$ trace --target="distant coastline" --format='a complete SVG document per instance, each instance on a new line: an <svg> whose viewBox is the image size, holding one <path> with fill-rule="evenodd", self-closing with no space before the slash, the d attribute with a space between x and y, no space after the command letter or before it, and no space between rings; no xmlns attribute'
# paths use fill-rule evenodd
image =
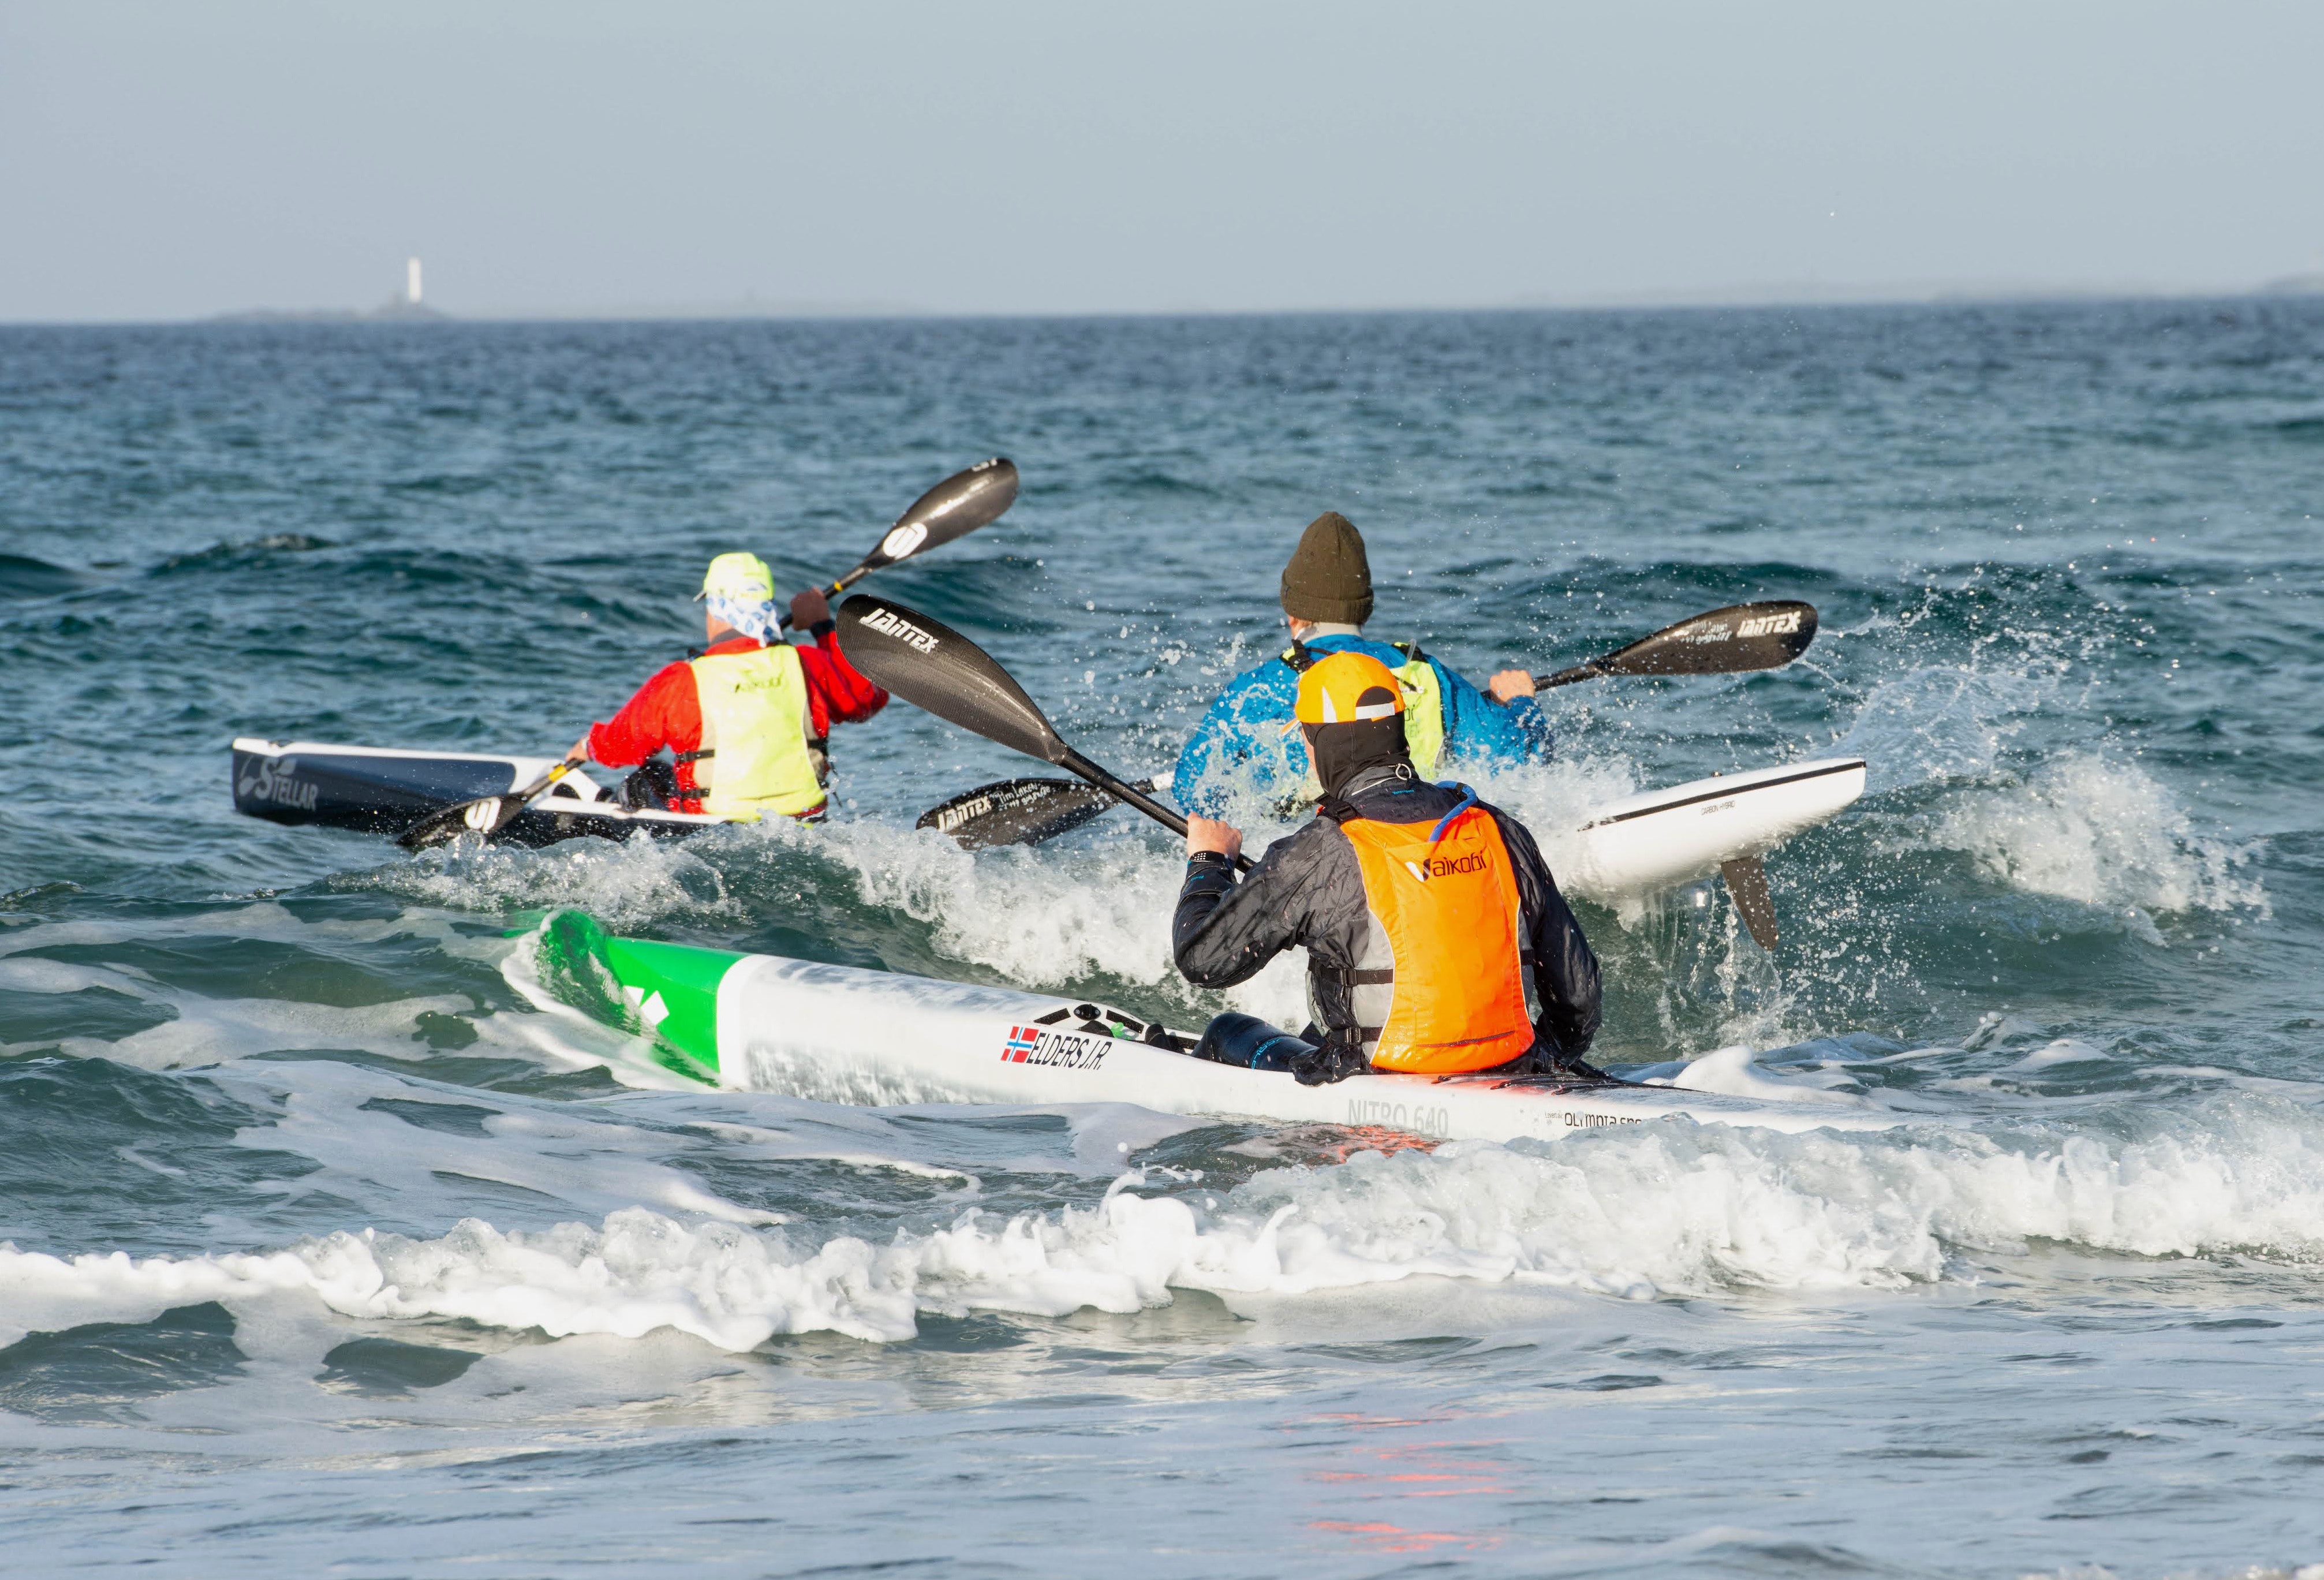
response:
<svg viewBox="0 0 2324 1580"><path fill-rule="evenodd" d="M218 314L198 320L202 322L242 324L275 324L450 321L453 316L426 305L393 298L383 305L367 311L355 310L290 310L254 309Z"/></svg>
<svg viewBox="0 0 2324 1580"><path fill-rule="evenodd" d="M1618 293L1527 296L1508 305L1525 310L1646 310L1692 308L1758 308L1872 306L1950 306L2126 301L2206 300L2324 293L2324 273L2289 276L2250 286L2175 287L2133 282L2061 283L2034 281L1909 282L1854 285L1815 282L1766 282L1732 287Z"/></svg>
<svg viewBox="0 0 2324 1580"><path fill-rule="evenodd" d="M396 323L588 323L1018 319L1204 318L1418 313L1578 312L2040 304L2111 301L2231 300L2324 296L2324 273L2303 273L2243 287L2175 288L2134 283L2067 285L2001 282L1849 286L1808 282L1683 291L1530 295L1495 303L1221 307L1195 302L1153 308L1042 312L947 310L877 301L831 303L745 300L665 306L631 305L596 309L490 309L456 315L399 297L373 309L245 310L180 319L78 319L91 325L134 322L263 326ZM0 325L73 322L0 319Z"/></svg>

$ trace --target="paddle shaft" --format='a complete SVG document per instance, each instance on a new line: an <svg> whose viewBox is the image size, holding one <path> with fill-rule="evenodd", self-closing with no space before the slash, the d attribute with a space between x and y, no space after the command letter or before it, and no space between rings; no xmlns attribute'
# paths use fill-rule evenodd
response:
<svg viewBox="0 0 2324 1580"><path fill-rule="evenodd" d="M1131 806L1183 838L1189 829L1185 818L1071 747L1014 678L972 640L935 618L874 595L859 593L849 598L838 615L854 667L870 680L927 712L1004 747L1064 769L1114 799ZM1249 871L1251 864L1239 858L1236 870Z"/></svg>
<svg viewBox="0 0 2324 1580"><path fill-rule="evenodd" d="M984 526L1005 513L1018 494L1017 468L1004 457L995 457L946 478L921 495L881 537L880 544L837 580L819 589L826 598L836 598L872 570L900 562ZM788 629L794 624L787 610L779 617L778 629Z"/></svg>
<svg viewBox="0 0 2324 1580"><path fill-rule="evenodd" d="M818 589L828 598L837 597L877 567L866 563L860 563L835 582ZM787 608L780 613L777 629L788 630L794 624L790 611Z"/></svg>
<svg viewBox="0 0 2324 1580"><path fill-rule="evenodd" d="M1586 663L1549 675L1537 675L1533 677L1533 683L1536 691L1560 687L1602 677L1611 672L1592 663Z"/></svg>
<svg viewBox="0 0 2324 1580"><path fill-rule="evenodd" d="M1062 747L1063 755L1054 760L1056 764L1139 811L1183 838L1188 832L1187 819L1129 782L1125 781L1070 747ZM1254 866L1249 856L1238 855L1234 862L1235 870L1245 873Z"/></svg>
<svg viewBox="0 0 2324 1580"><path fill-rule="evenodd" d="M567 757L555 764L530 785L519 791L512 792L513 798L527 804L551 788L564 777L584 766L586 760L583 758Z"/></svg>
<svg viewBox="0 0 2324 1580"><path fill-rule="evenodd" d="M827 597L836 597L876 568L869 563L860 563L824 590Z"/></svg>

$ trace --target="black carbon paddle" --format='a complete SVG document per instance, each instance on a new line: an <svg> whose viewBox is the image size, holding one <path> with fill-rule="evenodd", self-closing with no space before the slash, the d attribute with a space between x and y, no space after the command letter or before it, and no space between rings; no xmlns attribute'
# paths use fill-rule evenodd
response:
<svg viewBox="0 0 2324 1580"><path fill-rule="evenodd" d="M1040 844L1084 825L1120 803L1111 794L1074 780L1028 777L992 782L959 794L922 814L914 826L949 834L964 848L971 850L998 845ZM1136 781L1136 788L1151 792L1157 786L1155 781Z"/></svg>
<svg viewBox="0 0 2324 1580"><path fill-rule="evenodd" d="M1533 677L1537 691L1603 677L1677 676L1748 672L1779 667L1797 658L1812 642L1818 624L1815 608L1803 601L1774 601L1735 605L1714 610L1659 631L1613 652L1548 676Z"/></svg>
<svg viewBox="0 0 2324 1580"><path fill-rule="evenodd" d="M822 590L827 597L837 597L866 575L955 540L999 518L1012 504L1019 489L1019 473L1011 460L995 457L962 471L931 487L900 515L878 543L856 566ZM787 629L792 622L787 610L779 623Z"/></svg>
<svg viewBox="0 0 2324 1580"><path fill-rule="evenodd" d="M1773 601L1729 606L1692 617L1582 665L1534 679L1537 690L1610 676L1694 675L1755 671L1781 666L1798 657L1812 642L1819 623L1813 606L1800 601ZM1114 803L1114 798L1065 780L1026 778L998 781L964 793L923 813L916 827L937 827L970 849L1016 843L1035 844L1069 831L1100 816Z"/></svg>
<svg viewBox="0 0 2324 1580"><path fill-rule="evenodd" d="M941 718L1008 748L1064 769L1113 799L1126 802L1182 837L1188 827L1184 818L1069 746L1012 677L972 641L933 618L875 596L858 594L847 599L838 615L843 647L853 667L875 683ZM1250 870L1249 857L1237 857L1238 870Z"/></svg>

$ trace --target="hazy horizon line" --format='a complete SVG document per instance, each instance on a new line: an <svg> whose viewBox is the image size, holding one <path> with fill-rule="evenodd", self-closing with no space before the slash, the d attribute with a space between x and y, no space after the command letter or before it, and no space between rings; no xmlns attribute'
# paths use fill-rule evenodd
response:
<svg viewBox="0 0 2324 1580"><path fill-rule="evenodd" d="M428 301L425 319L438 322L477 323L808 321L1225 318L1466 313L1959 305L2121 300L2223 300L2324 294L2324 273L2302 273L2242 286L2169 286L2145 282L2063 282L2035 281L1914 282L1867 284L1802 282L1602 293L1545 293L1486 303L1392 304L1222 307L1192 303L1165 307L1056 310L932 308L900 302L768 300L751 294L729 301L567 308L500 307L454 312ZM231 324L373 323L415 319L409 304L394 298L380 308L244 309L179 317L0 319L5 327L148 327Z"/></svg>

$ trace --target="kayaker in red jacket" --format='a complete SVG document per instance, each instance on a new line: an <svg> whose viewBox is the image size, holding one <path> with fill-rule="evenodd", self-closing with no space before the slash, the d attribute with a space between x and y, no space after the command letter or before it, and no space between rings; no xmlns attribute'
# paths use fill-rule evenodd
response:
<svg viewBox="0 0 2324 1580"><path fill-rule="evenodd" d="M707 599L706 651L696 658L669 664L649 679L610 721L595 724L567 755L637 771L623 783L623 802L749 820L773 813L810 820L824 814L829 770L827 737L834 723L866 721L886 705L890 695L857 672L842 652L825 595L811 588L790 600L793 624L814 638L814 647L791 644L780 636L771 571L757 555L729 552L712 560L700 596ZM654 760L666 748L673 761Z"/></svg>

